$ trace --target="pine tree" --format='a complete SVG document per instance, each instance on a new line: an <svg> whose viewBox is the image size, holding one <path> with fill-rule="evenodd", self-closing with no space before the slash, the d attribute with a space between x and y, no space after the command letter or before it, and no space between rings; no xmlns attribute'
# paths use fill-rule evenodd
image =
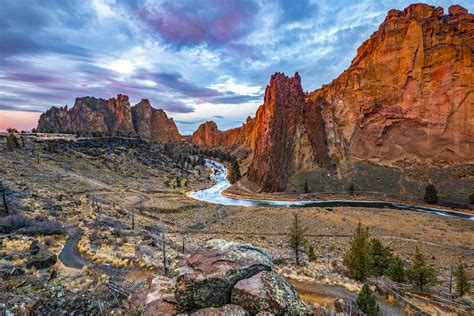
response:
<svg viewBox="0 0 474 316"><path fill-rule="evenodd" d="M426 186L425 191L424 199L427 203L434 204L438 202L438 193L436 187L432 184L431 183Z"/></svg>
<svg viewBox="0 0 474 316"><path fill-rule="evenodd" d="M376 298L374 294L368 285L369 284L364 284L356 299L356 304L359 309L367 315L370 316L374 316L378 315L379 311L379 306L378 306Z"/></svg>
<svg viewBox="0 0 474 316"><path fill-rule="evenodd" d="M363 228L362 223L361 225L360 221L353 236L350 242L350 249L345 254L343 258L343 265L345 266L347 275L352 278L361 281L365 280L370 274L369 242L369 237L370 239L368 228Z"/></svg>
<svg viewBox="0 0 474 316"><path fill-rule="evenodd" d="M392 259L393 255L391 250L388 246L384 246L380 240L376 238L372 238L370 242L369 254L371 267L371 274L377 276L386 275L390 266Z"/></svg>
<svg viewBox="0 0 474 316"><path fill-rule="evenodd" d="M454 276L456 279L456 293L461 297L468 293L470 289L470 286L466 272L464 263L461 261L459 261L456 266L456 268L454 272Z"/></svg>
<svg viewBox="0 0 474 316"><path fill-rule="evenodd" d="M437 283L436 273L434 268L426 264L423 254L419 250L418 246L416 246L413 260L413 264L407 271L407 275L410 283L414 284L418 286L422 289L429 285Z"/></svg>
<svg viewBox="0 0 474 316"><path fill-rule="evenodd" d="M401 258L398 256L394 256L391 261L390 267L389 268L387 272L388 277L395 282L402 283L404 283L406 280L405 261Z"/></svg>
<svg viewBox="0 0 474 316"><path fill-rule="evenodd" d="M348 191L350 195L353 195L355 192L355 187L353 182L350 182L348 187Z"/></svg>
<svg viewBox="0 0 474 316"><path fill-rule="evenodd" d="M297 213L296 215L295 213L293 222L292 227L289 234L291 248L294 250L295 254L295 261L296 265L299 265L300 261L299 260L299 255L303 248L304 248L306 241L304 235L306 231L306 228L301 225L299 218Z"/></svg>

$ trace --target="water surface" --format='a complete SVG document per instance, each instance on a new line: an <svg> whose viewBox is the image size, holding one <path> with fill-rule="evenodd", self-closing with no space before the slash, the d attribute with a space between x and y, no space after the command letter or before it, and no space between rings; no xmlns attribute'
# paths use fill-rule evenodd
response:
<svg viewBox="0 0 474 316"><path fill-rule="evenodd" d="M347 207L386 208L401 210L409 210L453 217L458 217L470 220L474 220L474 215L469 214L453 210L430 207L412 204L395 202L364 200L347 200L343 199L327 200L312 200L296 201L274 200L264 200L229 197L222 194L223 191L230 187L230 183L227 179L227 169L221 164L212 160L206 160L206 165L212 168L215 171L211 177L215 180L215 184L205 189L192 192L188 195L197 200L203 201L215 204L234 206L254 207L257 206L282 207L309 207L313 206L322 207L338 207L342 206Z"/></svg>

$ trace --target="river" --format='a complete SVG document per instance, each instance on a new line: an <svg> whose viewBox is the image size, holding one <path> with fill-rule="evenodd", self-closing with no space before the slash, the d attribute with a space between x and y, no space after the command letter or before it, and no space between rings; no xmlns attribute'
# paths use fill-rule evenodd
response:
<svg viewBox="0 0 474 316"><path fill-rule="evenodd" d="M215 181L215 184L205 189L192 192L188 196L197 200L222 205L252 207L258 206L281 207L309 207L313 206L322 207L337 207L341 206L350 207L383 208L388 208L398 210L409 210L434 214L452 217L458 217L470 220L474 220L474 215L453 210L418 205L398 202L394 202L370 200L347 200L343 199L331 200L313 200L295 201L271 200L245 199L225 196L221 193L232 185L227 179L227 170L224 165L212 160L206 160L206 165L214 170L212 177Z"/></svg>

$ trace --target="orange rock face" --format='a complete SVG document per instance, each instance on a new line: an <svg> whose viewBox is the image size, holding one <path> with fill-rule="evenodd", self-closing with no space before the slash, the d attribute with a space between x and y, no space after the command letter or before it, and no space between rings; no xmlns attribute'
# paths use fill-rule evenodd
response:
<svg viewBox="0 0 474 316"><path fill-rule="evenodd" d="M99 132L114 135L118 134L125 135L133 134L138 135L144 139L156 142L178 141L182 139L173 120L168 118L164 110L152 108L148 100L142 100L135 106L131 108L128 96L119 94L116 98L105 99L90 97L77 98L73 107L69 111L67 106L60 108L54 107L41 115L38 124L38 131L43 132Z"/></svg>
<svg viewBox="0 0 474 316"><path fill-rule="evenodd" d="M162 143L172 141L178 141L182 138L172 118L169 119L166 114L162 109L154 109L147 99L142 99L139 103L132 108L132 112L133 124L136 132L141 138L159 143Z"/></svg>
<svg viewBox="0 0 474 316"><path fill-rule="evenodd" d="M350 67L337 79L310 94L309 99L321 103L328 138L329 154L343 168L347 168L350 159L362 159L389 166L430 165L446 165L474 160L474 87L473 66L474 34L474 16L458 5L449 8L449 15L443 15L443 9L423 4L413 4L403 11L391 10L377 31L360 48Z"/></svg>

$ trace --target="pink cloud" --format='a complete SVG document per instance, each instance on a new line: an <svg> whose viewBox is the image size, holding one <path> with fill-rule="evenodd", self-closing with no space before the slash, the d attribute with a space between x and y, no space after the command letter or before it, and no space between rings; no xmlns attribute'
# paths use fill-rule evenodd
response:
<svg viewBox="0 0 474 316"><path fill-rule="evenodd" d="M24 130L30 130L36 127L39 118L41 114L40 112L30 112L18 111L0 110L0 131L5 131L7 128L12 127L18 129L19 131Z"/></svg>

